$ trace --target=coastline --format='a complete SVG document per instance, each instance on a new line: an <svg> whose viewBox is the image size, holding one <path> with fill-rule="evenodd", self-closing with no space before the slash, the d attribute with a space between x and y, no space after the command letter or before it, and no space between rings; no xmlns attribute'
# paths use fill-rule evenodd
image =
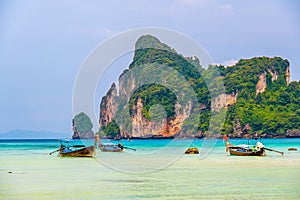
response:
<svg viewBox="0 0 300 200"><path fill-rule="evenodd" d="M116 137L112 136L100 136L102 140L103 139L111 139L115 140L128 139L140 139L144 140L151 139L175 139L173 138L180 139L222 139L224 135L225 134L207 134L203 133L201 134L191 135L183 134L179 134L172 136L167 136L165 137L160 135L156 135L144 137L128 137L120 136ZM291 138L300 138L300 130L295 130L292 132L286 131L288 132L284 134L270 133L265 133L255 136L255 134L243 134L239 135L235 134L227 134L228 137L232 139L258 139L262 138L267 139ZM91 139L93 138L88 138Z"/></svg>
<svg viewBox="0 0 300 200"><path fill-rule="evenodd" d="M208 135L204 135L198 136L193 135L191 136L185 135L181 135L166 137L160 136L142 137L129 137L131 138L125 137L119 137L116 139L115 137L105 136L100 136L101 139L114 140L160 140L181 139L223 139L224 134L212 134ZM252 135L243 135L239 136L231 134L227 134L227 136L231 139L256 139L254 140L261 139L281 139L296 138L300 138L300 135L289 135L285 134L285 135L274 134L270 133L272 134L263 134L257 137L256 137ZM14 140L23 141L57 141L61 139L59 138L0 138L0 141L16 141ZM93 137L89 138L83 138L73 139L76 140L92 140L95 138ZM68 137L71 139L72 137L73 136ZM65 138L67 137L62 137Z"/></svg>

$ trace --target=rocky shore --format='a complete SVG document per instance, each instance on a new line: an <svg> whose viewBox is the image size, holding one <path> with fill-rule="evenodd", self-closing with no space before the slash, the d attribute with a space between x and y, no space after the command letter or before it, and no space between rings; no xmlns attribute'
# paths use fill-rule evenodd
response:
<svg viewBox="0 0 300 200"><path fill-rule="evenodd" d="M180 139L194 139L192 138L201 139L221 139L223 138L223 134L209 134L201 132L194 135L182 134L180 134L170 137L156 136L156 135L145 137L117 137L117 139L175 139L173 138ZM241 138L300 138L300 130L296 129L292 129L294 130L289 130L284 134L269 133L257 134L233 134L228 134L226 135L230 138L236 139ZM116 137L108 136L101 136L101 138L110 139L116 139Z"/></svg>

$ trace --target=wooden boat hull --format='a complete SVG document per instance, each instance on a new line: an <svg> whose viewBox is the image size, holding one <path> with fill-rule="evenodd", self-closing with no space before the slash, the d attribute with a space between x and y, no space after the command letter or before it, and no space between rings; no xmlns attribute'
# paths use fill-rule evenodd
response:
<svg viewBox="0 0 300 200"><path fill-rule="evenodd" d="M94 146L90 146L88 147L83 148L76 150L71 151L63 150L62 147L59 153L60 156L63 157L93 157L94 155Z"/></svg>
<svg viewBox="0 0 300 200"><path fill-rule="evenodd" d="M123 152L124 150L125 149L121 148L117 145L107 145L103 144L105 145L100 145L99 147L102 152Z"/></svg>
<svg viewBox="0 0 300 200"><path fill-rule="evenodd" d="M263 150L257 151L253 151L250 149L246 149L239 147L233 147L235 146L227 148L229 149L229 151L230 155L241 156L263 156L265 155L265 151Z"/></svg>

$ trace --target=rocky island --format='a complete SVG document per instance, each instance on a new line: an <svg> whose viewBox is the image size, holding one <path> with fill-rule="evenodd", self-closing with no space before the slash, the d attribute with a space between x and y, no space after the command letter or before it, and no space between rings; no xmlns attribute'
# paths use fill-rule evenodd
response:
<svg viewBox="0 0 300 200"><path fill-rule="evenodd" d="M100 128L98 133L105 137L138 138L163 138L182 137L187 138L196 137L201 138L205 137L216 138L225 133L234 138L250 137L255 136L272 138L289 137L300 137L300 83L295 81L290 82L290 65L288 60L277 57L272 58L266 57L257 57L249 59L240 59L234 66L211 65L206 69L201 66L200 61L197 57L185 57L151 35L146 35L139 38L135 45L135 52L133 60L129 67L122 72L118 81L119 85L112 83L111 87L105 96L101 99L99 121ZM211 116L220 112L226 112L224 123L220 122L209 129ZM195 100L189 99L188 87L192 89ZM154 76L155 81L149 81L149 72ZM224 86L225 90L220 93L218 84ZM168 73L159 70L165 66L168 68ZM172 84L176 84L181 83L177 88L172 88ZM182 81L176 73L183 77L186 82ZM160 75L159 81L155 80ZM218 73L214 74L217 69Z"/></svg>

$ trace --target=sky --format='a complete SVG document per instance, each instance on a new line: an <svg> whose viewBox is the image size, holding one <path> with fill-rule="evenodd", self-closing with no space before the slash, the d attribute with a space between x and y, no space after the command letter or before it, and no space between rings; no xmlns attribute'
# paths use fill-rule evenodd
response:
<svg viewBox="0 0 300 200"><path fill-rule="evenodd" d="M215 62L229 66L241 58L249 58L257 56L279 56L289 60L291 67L291 80L300 80L300 1L257 0L251 1L198 0L156 0L152 1L142 0L111 0L107 1L51 0L40 1L24 0L1 0L0 5L0 106L1 113L0 122L0 133L15 129L22 129L40 131L71 132L71 120L73 116L72 105L73 86L80 67L89 54L97 45L121 32L138 28L149 27L157 27L170 29L181 32L194 40L205 48ZM105 93L112 83L108 81L97 88L98 97ZM111 78L115 79L122 72L117 69ZM125 60L123 69L128 67Z"/></svg>

